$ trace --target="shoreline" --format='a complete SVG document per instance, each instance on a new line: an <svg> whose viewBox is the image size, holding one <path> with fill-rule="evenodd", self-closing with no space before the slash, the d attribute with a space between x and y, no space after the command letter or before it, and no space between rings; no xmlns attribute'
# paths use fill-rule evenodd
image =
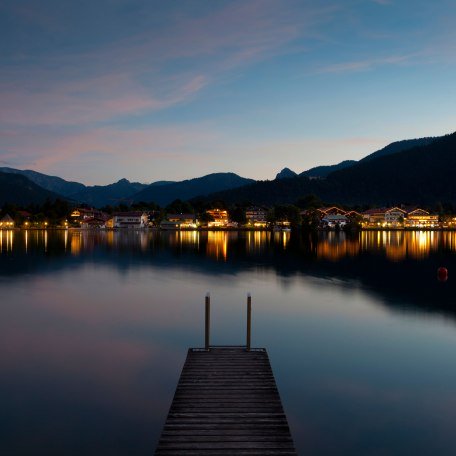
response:
<svg viewBox="0 0 456 456"><path fill-rule="evenodd" d="M70 227L49 227L43 228L31 227L23 228L18 226L13 228L0 228L1 232L16 231L72 231L95 232L129 232L138 231L145 232L149 231L154 232L235 232L239 231L246 232L263 232L290 233L290 230L274 230L274 228L258 228L240 227L236 228L232 227L222 228L223 227L213 228L209 228L203 227L199 228L165 229L158 227L134 228L135 227L121 228L92 228ZM353 231L340 229L341 230L319 228L315 230L291 229L291 232L313 232L342 233L371 232L408 232L431 231L456 231L456 226L454 227L402 227L362 228Z"/></svg>

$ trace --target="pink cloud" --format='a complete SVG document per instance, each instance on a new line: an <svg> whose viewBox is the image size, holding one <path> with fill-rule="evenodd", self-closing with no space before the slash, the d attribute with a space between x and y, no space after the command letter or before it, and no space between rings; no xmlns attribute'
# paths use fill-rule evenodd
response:
<svg viewBox="0 0 456 456"><path fill-rule="evenodd" d="M134 36L127 37L88 51L42 58L39 65L32 64L5 69L3 80L18 82L0 85L0 121L7 125L77 125L102 121L164 109L190 100L210 83L218 82L222 73L281 53L285 44L312 33L314 25L326 19L333 9L307 6L304 13L295 14L294 8L284 8L277 2L270 0L255 0L250 2L231 2L227 6L198 17L178 17L157 35L154 30L140 31ZM40 16L26 10L19 13L41 21ZM177 61L179 69L173 70L173 66Z"/></svg>
<svg viewBox="0 0 456 456"><path fill-rule="evenodd" d="M145 88L135 83L129 75L120 75L112 74L84 80L79 80L57 84L44 90L25 90L21 88L0 85L0 96L2 103L0 110L0 121L5 124L34 125L74 125L90 123L132 114L137 114L142 112L163 109L184 101L203 88L207 82L203 75L197 75L177 84L170 95L161 97L155 95Z"/></svg>

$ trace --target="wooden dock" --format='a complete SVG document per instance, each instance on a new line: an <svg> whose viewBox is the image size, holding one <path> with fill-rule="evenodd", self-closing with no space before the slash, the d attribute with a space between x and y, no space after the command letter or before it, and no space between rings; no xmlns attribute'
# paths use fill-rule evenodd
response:
<svg viewBox="0 0 456 456"><path fill-rule="evenodd" d="M248 344L244 347L209 347L208 324L206 326L206 349L189 349L168 416L156 450L156 455L296 455L286 416L284 412L266 349L250 349L250 333L248 328ZM208 322L208 309L206 305L206 323Z"/></svg>

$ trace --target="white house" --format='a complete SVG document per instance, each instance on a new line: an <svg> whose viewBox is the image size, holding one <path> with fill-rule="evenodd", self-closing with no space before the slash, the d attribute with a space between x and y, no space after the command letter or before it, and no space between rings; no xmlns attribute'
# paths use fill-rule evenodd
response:
<svg viewBox="0 0 456 456"><path fill-rule="evenodd" d="M137 211L131 211L129 212L118 212L113 214L113 228L124 228L139 229L148 227L149 220L148 216L145 212Z"/></svg>
<svg viewBox="0 0 456 456"><path fill-rule="evenodd" d="M389 226L396 226L402 224L407 213L406 211L400 208L396 207L393 207L385 211L385 221L388 227Z"/></svg>
<svg viewBox="0 0 456 456"><path fill-rule="evenodd" d="M346 215L340 214L332 214L330 213L322 218L321 221L322 226L326 226L332 228L337 226L342 227L346 225L348 221L348 219Z"/></svg>

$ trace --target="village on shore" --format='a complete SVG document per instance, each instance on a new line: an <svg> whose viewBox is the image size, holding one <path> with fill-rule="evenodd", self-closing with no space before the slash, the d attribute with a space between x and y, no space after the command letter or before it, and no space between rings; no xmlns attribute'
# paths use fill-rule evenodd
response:
<svg viewBox="0 0 456 456"><path fill-rule="evenodd" d="M234 212L218 208L206 210L202 213L166 213L156 210L136 210L108 213L98 209L84 207L74 208L64 217L57 221L39 220L27 211L17 211L14 218L7 213L0 216L0 229L51 229L49 228L97 230L138 229L173 230L233 230L237 229L289 231L293 228L324 230L351 230L420 229L456 229L456 216L435 214L418 207L403 206L369 209L365 211L345 210L336 206L302 210L292 206L283 206L281 210L258 207L249 207L242 211Z"/></svg>

